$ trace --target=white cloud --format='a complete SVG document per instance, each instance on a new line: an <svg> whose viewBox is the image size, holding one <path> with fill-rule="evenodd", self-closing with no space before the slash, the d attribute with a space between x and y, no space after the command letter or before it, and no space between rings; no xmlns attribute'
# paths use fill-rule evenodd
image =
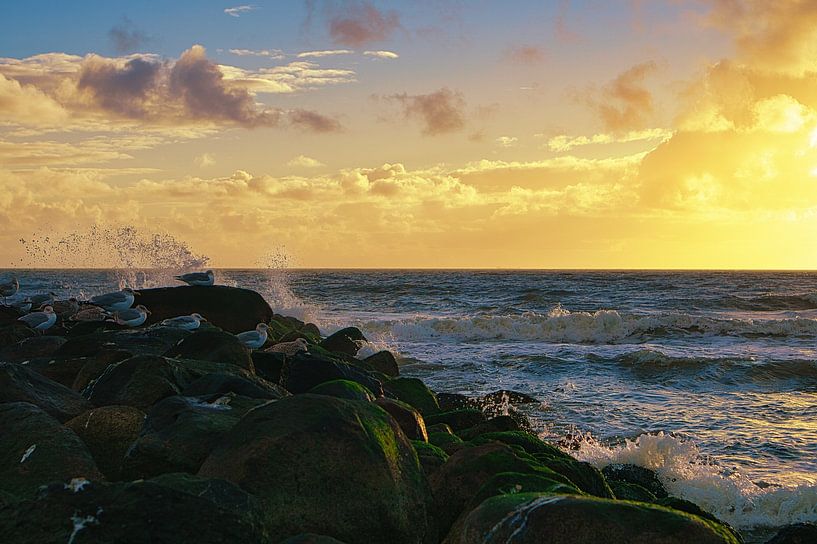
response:
<svg viewBox="0 0 817 544"><path fill-rule="evenodd" d="M248 5L241 5L224 9L224 13L230 16L238 18L243 14L258 9L256 6Z"/></svg>
<svg viewBox="0 0 817 544"><path fill-rule="evenodd" d="M194 158L194 163L201 168L205 168L210 166L215 165L216 161L212 154L208 153L204 153Z"/></svg>
<svg viewBox="0 0 817 544"><path fill-rule="evenodd" d="M505 148L514 147L518 142L518 137L501 136L495 139L497 144L501 147Z"/></svg>
<svg viewBox="0 0 817 544"><path fill-rule="evenodd" d="M250 56L265 57L280 60L285 58L285 54L281 50L277 49L269 50L265 49L261 50L237 49L229 49L230 53L237 56Z"/></svg>
<svg viewBox="0 0 817 544"><path fill-rule="evenodd" d="M332 56L342 55L346 55L354 53L353 51L345 49L339 50L321 50L301 52L297 54L297 58L318 58Z"/></svg>
<svg viewBox="0 0 817 544"><path fill-rule="evenodd" d="M396 59L400 57L396 52L381 50L375 51L364 51L362 55L383 59Z"/></svg>
<svg viewBox="0 0 817 544"><path fill-rule="evenodd" d="M316 168L325 166L325 164L313 158L303 155L299 155L287 162L287 166L298 168Z"/></svg>
<svg viewBox="0 0 817 544"><path fill-rule="evenodd" d="M619 143L625 143L641 141L659 141L659 143L668 140L674 133L670 130L659 128L627 132L623 136L610 133L601 133L590 136L576 136L560 135L550 138L547 143L547 146L550 150L558 152L566 152L576 147L591 145L595 145ZM542 134L537 134L536 137L546 137Z"/></svg>

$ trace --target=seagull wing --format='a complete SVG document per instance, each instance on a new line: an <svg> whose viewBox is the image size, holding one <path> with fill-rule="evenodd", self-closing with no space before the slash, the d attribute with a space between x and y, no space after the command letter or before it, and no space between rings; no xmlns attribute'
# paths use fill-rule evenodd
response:
<svg viewBox="0 0 817 544"><path fill-rule="evenodd" d="M127 310L122 310L117 313L119 319L125 321L129 321L137 319L141 317L142 315L141 311L134 309L125 309Z"/></svg>
<svg viewBox="0 0 817 544"><path fill-rule="evenodd" d="M102 306L107 306L125 301L127 296L121 292L114 292L95 296L91 298L91 303Z"/></svg>
<svg viewBox="0 0 817 544"><path fill-rule="evenodd" d="M44 323L48 321L49 317L45 312L34 312L21 317L17 320L25 322L28 325L33 328Z"/></svg>
<svg viewBox="0 0 817 544"><path fill-rule="evenodd" d="M260 334L256 331L248 331L237 334L237 337L240 341L245 342L256 342L260 340Z"/></svg>

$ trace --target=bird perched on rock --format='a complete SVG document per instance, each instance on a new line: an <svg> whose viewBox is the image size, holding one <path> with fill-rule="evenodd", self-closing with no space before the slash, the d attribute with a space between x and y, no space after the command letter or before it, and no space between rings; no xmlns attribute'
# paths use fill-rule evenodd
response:
<svg viewBox="0 0 817 544"><path fill-rule="evenodd" d="M58 318L51 306L45 306L42 311L29 313L17 319L23 322L30 327L36 330L46 330L53 326Z"/></svg>
<svg viewBox="0 0 817 544"><path fill-rule="evenodd" d="M73 315L69 317L69 321L76 321L80 322L85 321L97 322L104 321L112 315L107 311L100 307L96 306L88 305Z"/></svg>
<svg viewBox="0 0 817 544"><path fill-rule="evenodd" d="M163 320L160 324L163 326L172 327L187 330L195 330L199 328L201 321L206 321L206 319L196 312L190 315L174 317Z"/></svg>
<svg viewBox="0 0 817 544"><path fill-rule="evenodd" d="M19 282L15 275L7 275L0 278L0 295L3 299L5 305L5 298L13 296L19 291Z"/></svg>
<svg viewBox="0 0 817 544"><path fill-rule="evenodd" d="M115 311L111 319L118 324L130 327L136 327L141 325L146 321L147 317L151 312L143 305L136 306L138 307Z"/></svg>
<svg viewBox="0 0 817 544"><path fill-rule="evenodd" d="M265 323L259 323L253 331L248 331L240 333L236 335L243 344L250 349L257 349L263 346L267 339L269 326Z"/></svg>
<svg viewBox="0 0 817 544"><path fill-rule="evenodd" d="M32 306L32 302L30 298L25 298L25 299L12 303L11 306L18 310L22 314L27 314L31 310Z"/></svg>
<svg viewBox="0 0 817 544"><path fill-rule="evenodd" d="M175 279L186 283L192 286L212 286L214 283L214 272L210 269L205 272L194 272L176 276Z"/></svg>
<svg viewBox="0 0 817 544"><path fill-rule="evenodd" d="M300 352L308 352L308 342L303 338L297 338L296 340L289 342L284 342L278 343L265 350L266 352L281 353L291 357Z"/></svg>
<svg viewBox="0 0 817 544"><path fill-rule="evenodd" d="M53 292L49 292L47 293L39 293L29 296L32 302L32 306L39 309L47 305L52 305L55 300L57 294Z"/></svg>
<svg viewBox="0 0 817 544"><path fill-rule="evenodd" d="M51 305L57 315L64 319L69 318L78 312L80 308L78 300L72 297L67 300L60 300L54 301Z"/></svg>
<svg viewBox="0 0 817 544"><path fill-rule="evenodd" d="M95 305L110 311L116 311L129 309L133 304L135 297L134 295L139 293L130 288L129 288L125 288L120 291L95 296L90 299L90 302Z"/></svg>

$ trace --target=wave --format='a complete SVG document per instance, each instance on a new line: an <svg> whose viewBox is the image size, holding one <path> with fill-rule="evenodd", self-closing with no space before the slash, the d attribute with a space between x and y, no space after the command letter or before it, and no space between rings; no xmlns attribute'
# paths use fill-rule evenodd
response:
<svg viewBox="0 0 817 544"><path fill-rule="evenodd" d="M676 313L665 313L649 315L623 315L615 310L601 310L594 312L574 312L558 307L547 313L527 312L510 315L483 315L452 317L417 316L395 320L379 320L360 323L360 327L371 336L389 338L401 341L433 341L447 340L458 341L509 340L599 344L625 342L636 342L655 337L700 335L717 336L772 337L817 337L817 319L799 317L783 319L728 319Z"/></svg>
<svg viewBox="0 0 817 544"><path fill-rule="evenodd" d="M760 486L738 473L727 474L719 467L703 458L696 445L692 442L662 432L654 435L644 434L622 445L610 446L599 443L591 437L585 437L573 455L600 468L612 463L626 463L638 465L654 471L670 493L692 502L739 529L748 529L758 527L778 527L795 523L817 521L817 482L802 481L788 485Z"/></svg>
<svg viewBox="0 0 817 544"><path fill-rule="evenodd" d="M805 294L793 294L789 295L775 294L769 294L756 297L749 297L731 296L725 297L717 301L714 305L719 308L746 311L785 311L810 310L817 309L817 293L807 293Z"/></svg>

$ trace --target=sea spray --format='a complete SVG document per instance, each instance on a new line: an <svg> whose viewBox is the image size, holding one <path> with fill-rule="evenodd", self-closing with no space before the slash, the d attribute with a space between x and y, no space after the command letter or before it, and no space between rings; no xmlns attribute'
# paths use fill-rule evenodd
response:
<svg viewBox="0 0 817 544"><path fill-rule="evenodd" d="M261 293L270 305L275 313L292 317L321 326L321 309L318 305L305 302L292 291L289 272L293 265L294 258L281 246L261 256L256 262L256 266L263 271L264 277L259 289Z"/></svg>

